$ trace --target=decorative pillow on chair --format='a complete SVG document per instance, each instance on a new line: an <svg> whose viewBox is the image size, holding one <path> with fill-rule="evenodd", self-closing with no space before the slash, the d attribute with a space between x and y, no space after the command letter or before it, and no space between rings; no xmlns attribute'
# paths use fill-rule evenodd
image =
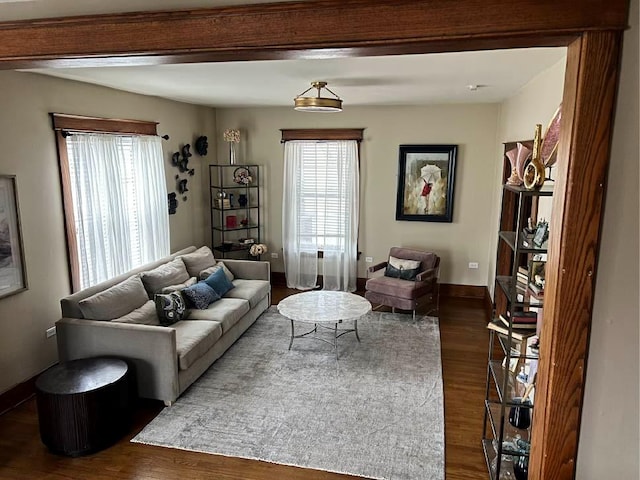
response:
<svg viewBox="0 0 640 480"><path fill-rule="evenodd" d="M203 281L211 288L221 297L225 294L230 290L234 288L234 286L228 279L225 274L224 269L218 269Z"/></svg>
<svg viewBox="0 0 640 480"><path fill-rule="evenodd" d="M201 281L193 285L182 290L183 295L191 305L198 309L204 310L212 303L220 299L220 295L216 291L203 281ZM224 273L222 273L223 277Z"/></svg>
<svg viewBox="0 0 640 480"><path fill-rule="evenodd" d="M385 276L407 280L414 280L420 271L421 261L415 260L402 259L390 256L388 262L385 272Z"/></svg>
<svg viewBox="0 0 640 480"><path fill-rule="evenodd" d="M178 321L188 317L188 313L183 296L178 290L167 294L155 294L154 299L156 311L158 317L161 325L166 326L170 325Z"/></svg>

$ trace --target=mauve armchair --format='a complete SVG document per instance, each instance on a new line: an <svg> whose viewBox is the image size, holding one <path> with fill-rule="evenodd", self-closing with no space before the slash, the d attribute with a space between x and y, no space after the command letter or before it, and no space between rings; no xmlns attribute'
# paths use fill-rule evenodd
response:
<svg viewBox="0 0 640 480"><path fill-rule="evenodd" d="M365 298L375 305L391 307L394 313L396 308L403 310L412 310L414 320L416 309L429 303L433 306L424 313L438 312L439 306L439 283L438 285L440 259L435 253L397 247L392 247L389 253L390 257L394 257L399 259L419 261L420 265L415 280L407 280L381 275L374 275L375 273L387 268L389 262L382 262L373 266L368 269L368 278L365 288Z"/></svg>

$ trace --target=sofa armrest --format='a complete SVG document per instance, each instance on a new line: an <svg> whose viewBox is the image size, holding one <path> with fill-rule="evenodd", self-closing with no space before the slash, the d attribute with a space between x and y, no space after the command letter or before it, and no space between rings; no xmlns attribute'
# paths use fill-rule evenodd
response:
<svg viewBox="0 0 640 480"><path fill-rule="evenodd" d="M82 319L62 318L56 324L59 361L68 361L74 359L101 356L115 356L126 360L134 367L138 388L138 394L142 397L172 402L179 396L178 372L178 364L176 346L176 330L169 327L120 323Z"/></svg>
<svg viewBox="0 0 640 480"><path fill-rule="evenodd" d="M266 261L238 260L233 259L221 259L235 277L242 279L255 280L262 280L271 281L270 274L270 263Z"/></svg>

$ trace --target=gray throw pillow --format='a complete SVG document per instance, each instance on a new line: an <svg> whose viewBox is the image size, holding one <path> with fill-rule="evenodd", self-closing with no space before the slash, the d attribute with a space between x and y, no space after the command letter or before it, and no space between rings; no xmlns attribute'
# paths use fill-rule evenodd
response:
<svg viewBox="0 0 640 480"><path fill-rule="evenodd" d="M77 303L84 318L96 320L109 320L120 317L129 313L145 304L149 299L139 275L135 275L109 288L82 300Z"/></svg>
<svg viewBox="0 0 640 480"><path fill-rule="evenodd" d="M191 277L190 279L183 283L182 284L172 285L162 288L160 293L163 294L168 294L173 292L178 291L191 286L198 282L196 277Z"/></svg>
<svg viewBox="0 0 640 480"><path fill-rule="evenodd" d="M156 312L155 303L149 299L144 305L128 314L112 320L112 322L119 323L150 325L160 325L160 321Z"/></svg>
<svg viewBox="0 0 640 480"><path fill-rule="evenodd" d="M233 274L223 262L219 261L213 266L203 270L200 272L199 277L200 280L205 280L214 273L221 268L224 270L225 275L231 283L235 278Z"/></svg>
<svg viewBox="0 0 640 480"><path fill-rule="evenodd" d="M179 256L183 261L190 276L198 276L199 272L216 264L216 261L212 252L207 246L204 246L191 253Z"/></svg>
<svg viewBox="0 0 640 480"><path fill-rule="evenodd" d="M178 257L171 261L159 266L154 269L141 274L141 278L148 295L148 299L152 299L155 293L159 293L165 287L185 283L190 277L185 267L183 260Z"/></svg>

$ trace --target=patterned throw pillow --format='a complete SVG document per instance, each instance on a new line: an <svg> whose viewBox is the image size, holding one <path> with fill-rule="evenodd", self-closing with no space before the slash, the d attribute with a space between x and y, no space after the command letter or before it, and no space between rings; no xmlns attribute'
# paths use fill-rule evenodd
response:
<svg viewBox="0 0 640 480"><path fill-rule="evenodd" d="M407 280L415 280L415 278L420 271L421 261L402 259L390 256L385 272L385 276Z"/></svg>
<svg viewBox="0 0 640 480"><path fill-rule="evenodd" d="M162 326L167 326L188 317L188 312L182 295L178 290L167 294L155 294L154 299L156 312Z"/></svg>
<svg viewBox="0 0 640 480"><path fill-rule="evenodd" d="M189 304L197 309L205 309L212 303L220 299L220 295L212 288L203 281L201 281L192 286L182 290L182 292Z"/></svg>

